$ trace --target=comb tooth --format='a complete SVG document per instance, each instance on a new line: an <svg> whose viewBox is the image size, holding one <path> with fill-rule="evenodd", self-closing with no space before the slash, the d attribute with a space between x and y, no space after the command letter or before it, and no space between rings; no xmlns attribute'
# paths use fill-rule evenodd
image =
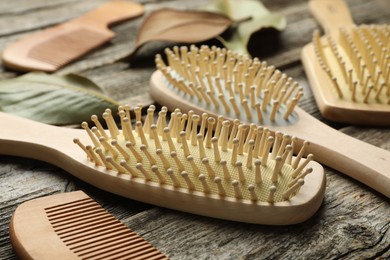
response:
<svg viewBox="0 0 390 260"><path fill-rule="evenodd" d="M256 201L258 200L257 195L255 191L255 186L253 185L249 185L248 188L247 188L250 193L250 196L252 201Z"/></svg>
<svg viewBox="0 0 390 260"><path fill-rule="evenodd" d="M382 83L378 90L376 96L375 94L375 99L378 101L380 101L380 97L383 90L385 89L386 85L385 83ZM370 94L369 92L374 88L369 89L371 88L369 88L368 92L365 98L364 102L367 103L367 100Z"/></svg>
<svg viewBox="0 0 390 260"><path fill-rule="evenodd" d="M73 141L76 144L85 152L88 158L92 158L91 154L90 153L86 148L84 144L82 144L82 143L78 138L74 138Z"/></svg>
<svg viewBox="0 0 390 260"><path fill-rule="evenodd" d="M151 139L153 139L155 144L155 148L160 149L162 149L161 143L158 137L157 128L157 126L153 124L152 124L150 128L150 132L152 137L154 137Z"/></svg>
<svg viewBox="0 0 390 260"><path fill-rule="evenodd" d="M276 186L272 185L269 190L269 196L268 194L267 202L272 203L274 203L274 199L276 190L277 189Z"/></svg>
<svg viewBox="0 0 390 260"><path fill-rule="evenodd" d="M143 163L137 163L136 166L137 169L141 172L145 179L147 181L151 180L151 177L147 170L145 170L142 164Z"/></svg>
<svg viewBox="0 0 390 260"><path fill-rule="evenodd" d="M95 153L92 147L93 146L88 145L85 147L91 157L92 161L94 162L96 166L100 166L102 165L99 159Z"/></svg>
<svg viewBox="0 0 390 260"><path fill-rule="evenodd" d="M166 172L172 181L173 182L173 186L176 187L180 187L180 183L175 175L173 170L170 168L169 167L166 171Z"/></svg>
<svg viewBox="0 0 390 260"><path fill-rule="evenodd" d="M128 119L128 118L125 117L125 111L121 110L119 113L120 118L121 122L122 129L122 133L125 139L125 140L129 141L130 140L130 136L131 132L127 127L126 125L130 123ZM104 137L107 138L108 140L108 137ZM134 143L134 140L133 141Z"/></svg>
<svg viewBox="0 0 390 260"><path fill-rule="evenodd" d="M96 115L92 115L91 117L91 121L92 120L99 131L101 135L107 139L109 138L99 121L97 116Z"/></svg>
<svg viewBox="0 0 390 260"><path fill-rule="evenodd" d="M127 162L130 158L130 155L118 144L117 140L112 140L111 143L111 145L115 147L117 150L125 159Z"/></svg>
<svg viewBox="0 0 390 260"><path fill-rule="evenodd" d="M231 149L233 145L233 140L235 137L238 131L238 128L240 124L240 121L238 119L234 119L233 122L233 127L230 133L229 140L228 148Z"/></svg>
<svg viewBox="0 0 390 260"><path fill-rule="evenodd" d="M157 155L160 159L163 165L164 169L166 169L166 170L170 168L171 166L169 162L165 156L162 151L162 149L157 149L156 152Z"/></svg>
<svg viewBox="0 0 390 260"><path fill-rule="evenodd" d="M135 107L134 106L135 119L136 122L141 122L142 120L142 107L143 106L139 105Z"/></svg>
<svg viewBox="0 0 390 260"><path fill-rule="evenodd" d="M195 165L194 158L190 155L188 156L187 157L187 161L189 162L193 173L197 176L199 175L200 171L196 164Z"/></svg>
<svg viewBox="0 0 390 260"><path fill-rule="evenodd" d="M298 154L292 165L293 168L296 169L302 157L306 150L307 146L311 145L310 144L310 142L306 141L305 140L299 152L298 153Z"/></svg>
<svg viewBox="0 0 390 260"><path fill-rule="evenodd" d="M265 144L265 148L261 158L262 158L261 164L262 166L266 166L268 161L269 151L271 147L273 142L274 142L274 138L272 137L268 137L267 143Z"/></svg>
<svg viewBox="0 0 390 260"><path fill-rule="evenodd" d="M221 161L220 150L219 152L218 141L219 141L218 138L214 137L211 140L212 145L213 147L214 157L214 161L217 162L217 163Z"/></svg>
<svg viewBox="0 0 390 260"><path fill-rule="evenodd" d="M288 187L292 187L299 179L304 179L304 177L312 172L314 170L311 168L306 168L305 170L300 173L302 174L300 174L294 179L289 183Z"/></svg>
<svg viewBox="0 0 390 260"><path fill-rule="evenodd" d="M132 177L137 177L138 175L126 162L125 160L121 160L120 163L121 166L129 172Z"/></svg>
<svg viewBox="0 0 390 260"><path fill-rule="evenodd" d="M298 166L292 174L292 177L295 178L301 173L304 167L306 167L309 162L314 159L314 156L311 154L309 154L305 160Z"/></svg>
<svg viewBox="0 0 390 260"><path fill-rule="evenodd" d="M208 126L207 129L208 129L206 135L206 148L210 148L211 147L211 143L213 132L214 127L215 123L215 119L211 117L207 119Z"/></svg>
<svg viewBox="0 0 390 260"><path fill-rule="evenodd" d="M103 113L103 117L106 121L112 138L116 139L117 135L119 135L119 130L112 115L112 111L110 109L106 109L104 115Z"/></svg>
<svg viewBox="0 0 390 260"><path fill-rule="evenodd" d="M364 97L363 101L364 103L368 103L368 100L371 93L374 88L372 85L367 87L369 88L368 89ZM379 97L380 92L378 92L378 95L377 93L376 98Z"/></svg>
<svg viewBox="0 0 390 260"><path fill-rule="evenodd" d="M227 166L227 164L226 160L221 160L220 165L222 166L223 172L223 176L225 180L230 180L231 178L231 176L229 170Z"/></svg>
<svg viewBox="0 0 390 260"><path fill-rule="evenodd" d="M249 149L247 157L246 167L249 169L253 168L252 167L253 157L253 152L254 142L255 144L254 140L250 140L249 143Z"/></svg>
<svg viewBox="0 0 390 260"><path fill-rule="evenodd" d="M201 127L200 128L199 135L200 133L203 137L204 136L206 125L208 117L208 114L206 113L202 113Z"/></svg>
<svg viewBox="0 0 390 260"><path fill-rule="evenodd" d="M291 197L291 195L299 190L302 185L303 187L304 181L303 179L299 179L296 184L295 184L289 188L289 189L284 192L282 196L283 196L284 199L287 200Z"/></svg>
<svg viewBox="0 0 390 260"><path fill-rule="evenodd" d="M200 174L198 177L198 178L202 185L203 191L204 193L208 193L210 192L210 188L206 179L206 176L204 174Z"/></svg>
<svg viewBox="0 0 390 260"><path fill-rule="evenodd" d="M155 107L156 106L152 105L147 109L147 115L146 119L144 123L143 129L145 133L149 134L150 127L154 122L154 115Z"/></svg>
<svg viewBox="0 0 390 260"><path fill-rule="evenodd" d="M232 185L234 189L235 197L238 199L242 199L242 193L240 188L239 183L237 180L233 180L232 183Z"/></svg>
<svg viewBox="0 0 390 260"><path fill-rule="evenodd" d="M130 151L136 159L137 162L142 162L143 159L141 155L135 150L134 145L130 142L126 142L125 146L126 144L126 146Z"/></svg>
<svg viewBox="0 0 390 260"><path fill-rule="evenodd" d="M206 168L208 176L213 179L215 177L215 173L212 167L210 166L208 158L203 158L202 161L202 163Z"/></svg>
<svg viewBox="0 0 390 260"><path fill-rule="evenodd" d="M246 182L246 176L245 178L244 172L242 166L242 162L238 161L239 162L236 162L235 166L238 174L239 180L242 183Z"/></svg>
<svg viewBox="0 0 390 260"><path fill-rule="evenodd" d="M199 156L200 158L204 158L206 157L206 153L203 142L203 136L200 134L199 133L196 137L197 141L198 139Z"/></svg>
<svg viewBox="0 0 390 260"><path fill-rule="evenodd" d="M150 153L145 145L141 144L143 145L140 145L140 150L144 153L151 165L155 165L156 164L156 160L154 158Z"/></svg>
<svg viewBox="0 0 390 260"><path fill-rule="evenodd" d="M172 158L173 158L176 165L176 166L181 173L182 170L183 172L185 168L183 164L178 157L176 152L174 151L173 150L170 154Z"/></svg>
<svg viewBox="0 0 390 260"><path fill-rule="evenodd" d="M230 160L232 165L235 165L237 161L238 149L239 141L236 137L233 141L233 149L232 153L231 160Z"/></svg>
<svg viewBox="0 0 390 260"><path fill-rule="evenodd" d="M275 165L273 171L272 177L271 179L273 183L274 183L278 182L278 175L282 166L282 158L280 156L276 156L275 161Z"/></svg>
<svg viewBox="0 0 390 260"><path fill-rule="evenodd" d="M137 121L136 124L136 130L141 141L141 143L147 147L148 147L148 142L145 136L145 134L143 128L142 123L141 121Z"/></svg>
<svg viewBox="0 0 390 260"><path fill-rule="evenodd" d="M107 162L106 158L101 148L96 148L95 151L99 156L100 158L107 170L112 170L112 168L110 164L108 163L110 162Z"/></svg>
<svg viewBox="0 0 390 260"><path fill-rule="evenodd" d="M282 140L282 142L277 153L277 155L282 156L282 155L284 152L288 143L290 142L291 136L287 134L284 134Z"/></svg>
<svg viewBox="0 0 390 260"><path fill-rule="evenodd" d="M151 170L155 173L159 180L160 184L164 184L166 181L165 177L163 176L156 165L152 165Z"/></svg>
<svg viewBox="0 0 390 260"><path fill-rule="evenodd" d="M92 141L95 147L99 147L100 145L99 141L96 139L95 135L94 135L89 127L87 122L83 122L81 125L81 127L85 130Z"/></svg>
<svg viewBox="0 0 390 260"><path fill-rule="evenodd" d="M200 121L200 117L197 115L193 115L192 118L192 123L191 136L190 134L191 138L191 144L192 146L196 146L197 144L197 140L196 135L197 137L197 132L198 122Z"/></svg>
<svg viewBox="0 0 390 260"><path fill-rule="evenodd" d="M125 168L124 168L117 163L111 156L106 156L106 161L110 163L118 172L119 173L124 173L126 172Z"/></svg>
<svg viewBox="0 0 390 260"><path fill-rule="evenodd" d="M255 183L258 185L262 183L261 166L260 168L261 164L261 161L259 160L255 160L254 165L255 163Z"/></svg>
<svg viewBox="0 0 390 260"><path fill-rule="evenodd" d="M99 140L101 144L104 148L105 150L111 154L112 154L112 156L116 158L119 154L118 153L110 143L103 137L99 138Z"/></svg>
<svg viewBox="0 0 390 260"><path fill-rule="evenodd" d="M164 135L168 143L169 148L170 152L176 151L176 148L174 144L171 136L170 131L168 127L164 128Z"/></svg>
<svg viewBox="0 0 390 260"><path fill-rule="evenodd" d="M220 196L225 196L226 194L225 188L223 187L221 178L217 177L215 177L214 180L214 182L217 186L218 192Z"/></svg>
<svg viewBox="0 0 390 260"><path fill-rule="evenodd" d="M189 177L188 173L186 171L182 171L181 174L181 175L185 181L187 185L187 187L189 190L193 190L195 189L195 185L194 184Z"/></svg>
<svg viewBox="0 0 390 260"><path fill-rule="evenodd" d="M271 157L271 159L275 159L278 153L281 143L282 137L283 139L283 134L281 132L277 131L275 134L275 139L273 145Z"/></svg>

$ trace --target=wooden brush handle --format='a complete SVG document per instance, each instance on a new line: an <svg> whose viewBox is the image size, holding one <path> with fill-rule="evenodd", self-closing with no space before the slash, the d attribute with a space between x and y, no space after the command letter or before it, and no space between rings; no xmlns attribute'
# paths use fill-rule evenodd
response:
<svg viewBox="0 0 390 260"><path fill-rule="evenodd" d="M340 27L346 28L349 27L353 27L354 23L351 15L348 8L347 4L342 0L311 0L309 3L309 9L312 14L321 25L324 29L326 33L331 35L334 39L338 39L338 31Z"/></svg>
<svg viewBox="0 0 390 260"><path fill-rule="evenodd" d="M72 21L72 23L79 23L83 25L91 25L95 27L107 28L110 25L132 18L142 15L144 12L144 7L137 3L125 2L117 1L113 1L105 4L78 18Z"/></svg>
<svg viewBox="0 0 390 260"><path fill-rule="evenodd" d="M298 124L302 123L299 127L285 127L284 131L292 133L305 139L311 141L309 152L315 154L315 159L320 162L349 176L363 183L390 198L390 152L357 139L353 138L334 129L313 118L299 109L300 122Z"/></svg>

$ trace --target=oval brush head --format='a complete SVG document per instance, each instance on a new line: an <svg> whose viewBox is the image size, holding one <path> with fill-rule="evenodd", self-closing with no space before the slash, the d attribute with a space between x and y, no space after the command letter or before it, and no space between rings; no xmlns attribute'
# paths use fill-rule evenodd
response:
<svg viewBox="0 0 390 260"><path fill-rule="evenodd" d="M298 115L293 111L303 94L302 88L290 77L265 62L221 48L204 46L200 48L193 46L189 48L184 47L164 50L169 64L165 64L160 55L157 55L155 60L157 68L163 74L167 84L174 93L189 101L194 105L210 111L215 114L221 114L227 117L240 119L245 122L256 122L263 125L282 126L294 124L298 121Z"/></svg>
<svg viewBox="0 0 390 260"><path fill-rule="evenodd" d="M312 14L325 30L325 36L320 38L318 31L314 32L312 43L305 46L302 51L302 61L317 103L322 114L326 118L336 121L355 124L390 125L390 25L366 25L356 26L348 9L348 5L342 0L323 1L319 0L311 0L308 5Z"/></svg>
<svg viewBox="0 0 390 260"><path fill-rule="evenodd" d="M324 194L325 179L322 167L313 161L313 154L308 155L306 159L302 158L308 143L304 143L300 148L296 138L279 132L273 137L267 128L241 124L238 119L232 123L220 116L217 120L205 113L198 115L191 111L187 115L178 109L171 113L169 122L167 122L167 110L164 106L158 113L158 120L154 122L156 110L154 106L149 106L144 123L141 122L140 109L135 109L137 122L132 126L129 106L118 107L122 128L118 128L113 119L112 113L109 109L102 115L110 131L104 131L96 116L90 118L96 123L91 129L85 121L82 125L91 139L91 144L84 145L78 138L73 141L85 151L89 160L94 163L99 171L106 171L110 174L128 175L131 181L141 182L153 186L160 187L160 194L151 192L151 199L158 201L161 194L168 194L170 200L161 201L156 204L172 208L203 215L232 220L254 223L283 225L301 222L313 215L320 205ZM299 150L297 157L293 156L293 149Z"/></svg>
<svg viewBox="0 0 390 260"><path fill-rule="evenodd" d="M350 34L347 30L340 29L338 44L330 35L321 39L317 30L313 35L313 50L316 61L311 61L319 63L315 73L322 74L321 78L321 82L313 82L313 91L318 103L326 103L319 106L324 117L334 120L344 122L371 124L386 125L390 125L390 26L386 25L368 26L364 25L353 29ZM351 109L356 113L349 113L347 109ZM311 69L307 68L308 74L312 71L313 67ZM319 101L319 99L325 99L325 101ZM365 114L369 112L373 112L369 114Z"/></svg>

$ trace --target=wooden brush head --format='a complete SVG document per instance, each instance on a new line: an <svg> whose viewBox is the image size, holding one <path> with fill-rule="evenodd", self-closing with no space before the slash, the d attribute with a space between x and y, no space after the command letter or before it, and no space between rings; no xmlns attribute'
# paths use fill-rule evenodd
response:
<svg viewBox="0 0 390 260"><path fill-rule="evenodd" d="M335 121L359 124L390 125L390 25L367 25L355 26L350 17L347 6L342 1L310 1L311 10L326 30L326 36L321 38L318 32L314 32L312 44L305 46L302 52L302 59L315 97L321 112L324 117Z"/></svg>
<svg viewBox="0 0 390 260"><path fill-rule="evenodd" d="M170 92L201 110L208 111L212 114L219 114L246 122L252 122L259 125L274 126L286 126L294 124L299 120L297 114L293 111L303 94L302 88L288 76L265 62L221 48L204 46L200 48L191 45L190 49L184 46L180 48L176 46L173 50L165 49L168 62L167 66L160 55L155 56L156 66L158 70L152 78L152 95L160 104L165 104L164 97L157 94L154 90L162 85L157 81L162 80Z"/></svg>
<svg viewBox="0 0 390 260"><path fill-rule="evenodd" d="M83 16L60 25L48 28L30 35L12 44L5 49L2 55L3 64L7 67L12 69L26 71L40 71L53 72L71 62L86 54L114 37L114 33L106 28L107 26L121 21L136 17L143 14L144 10L143 6L137 3L133 3L116 1L111 1Z"/></svg>
<svg viewBox="0 0 390 260"><path fill-rule="evenodd" d="M169 259L141 237L128 228L106 211L98 204L81 191L74 192L54 195L32 200L24 203L17 208L10 223L10 235L12 244L16 252L21 259L67 259L118 259L122 257L129 259Z"/></svg>
<svg viewBox="0 0 390 260"><path fill-rule="evenodd" d="M296 138L279 132L273 137L267 128L245 125L236 120L233 125L222 117L214 118L205 113L200 116L191 111L187 115L178 109L171 113L169 122L166 121L168 110L163 106L156 122L154 122L155 106L149 106L144 124L141 120L140 108L135 108L137 122L132 126L129 106L123 106L119 108L122 129L117 128L110 109L102 115L108 126L108 133L103 129L95 115L91 118L95 125L91 129L85 121L82 125L91 139L90 144L84 144L78 139L73 140L86 154L88 159L100 171L127 177L132 181L144 183L148 185L160 187L163 193L173 192L176 199L169 198L157 204L208 216L254 223L273 224L292 223L296 216L287 216L299 208L313 203L318 207L324 192L324 176L321 168L313 162L313 155L308 155L306 159L301 158L309 143L299 144ZM228 208L237 210L227 215ZM183 201L188 201L193 207L189 208ZM294 150L298 153L297 157L292 156ZM159 196L151 192L150 197ZM285 211L287 215L283 216L280 211ZM260 209L266 210L260 214ZM214 210L210 211L211 204Z"/></svg>

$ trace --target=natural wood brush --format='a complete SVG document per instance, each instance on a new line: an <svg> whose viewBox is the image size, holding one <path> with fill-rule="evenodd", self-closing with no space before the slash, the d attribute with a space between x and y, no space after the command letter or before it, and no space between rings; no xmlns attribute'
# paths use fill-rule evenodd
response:
<svg viewBox="0 0 390 260"><path fill-rule="evenodd" d="M315 153L318 161L342 172L364 183L389 197L390 197L390 152L378 148L350 137L320 122L301 109L297 105L303 94L303 89L290 77L266 62L251 58L222 48L203 46L180 47L175 46L171 49L166 49L167 62L163 61L161 55L157 55L156 60L157 71L151 76L151 95L158 103L166 106L172 111L178 107L184 112L192 110L199 114L205 113L217 119L220 114L233 125L236 119L240 121L268 128L277 136L280 131L297 137L301 144L306 140L311 144L307 146L307 153Z"/></svg>
<svg viewBox="0 0 390 260"><path fill-rule="evenodd" d="M323 116L331 120L355 124L390 125L390 25L367 25L355 26L346 4L341 0L311 0L309 4L311 12L324 28L326 36L321 37L318 31L314 31L312 44L305 46L302 52L302 58L316 101Z"/></svg>
<svg viewBox="0 0 390 260"><path fill-rule="evenodd" d="M313 155L303 156L308 144L301 145L293 136L278 133L274 138L267 128L245 125L236 121L232 124L221 117L217 120L205 114L183 113L179 110L172 112L168 123L166 107L158 112L158 120L154 120L155 106L148 107L145 123L141 123L141 109L136 107L136 124L131 125L130 106L123 106L118 109L122 128L118 128L114 121L112 111L107 109L102 118L107 123L108 131L104 130L96 115L90 118L96 124L91 128L85 121L81 126L86 130L65 129L44 125L1 113L1 119L5 124L0 139L0 153L30 157L50 162L63 168L83 180L102 189L136 200L165 207L212 217L259 224L282 225L302 222L314 214L321 204L325 189L325 177L322 167L313 161ZM293 150L298 152L297 157L293 156Z"/></svg>

